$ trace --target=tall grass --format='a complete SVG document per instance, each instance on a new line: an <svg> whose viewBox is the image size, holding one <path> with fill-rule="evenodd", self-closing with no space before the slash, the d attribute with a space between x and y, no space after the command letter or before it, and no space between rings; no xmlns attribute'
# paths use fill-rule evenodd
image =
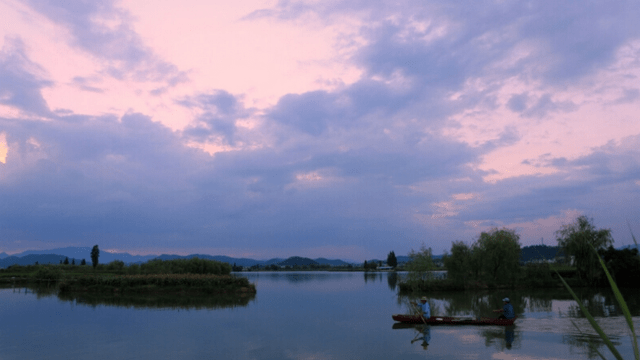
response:
<svg viewBox="0 0 640 360"><path fill-rule="evenodd" d="M609 272L604 262L597 252L597 250L592 246L593 251L595 252L604 271L617 301L619 304L630 330L635 360L640 360L640 352L638 346L637 337L635 331L631 314L623 297L615 282ZM591 325L601 338L615 357L621 360L623 359L619 352L611 341L598 324L567 283L562 276L558 273L559 278L570 293ZM632 232L633 241L637 244L635 237Z"/></svg>

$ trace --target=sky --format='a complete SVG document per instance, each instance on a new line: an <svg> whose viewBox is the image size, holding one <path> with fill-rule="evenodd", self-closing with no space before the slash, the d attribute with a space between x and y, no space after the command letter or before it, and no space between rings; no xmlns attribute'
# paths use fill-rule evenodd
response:
<svg viewBox="0 0 640 360"><path fill-rule="evenodd" d="M247 0L241 2L152 0L96 1L0 0L0 252L15 253L27 250L99 245L102 250L135 254L205 254L262 259L295 256L355 259L385 258L391 250L398 256L425 246L440 254L450 250L452 241L474 242L482 232L503 227L517 232L521 245L557 245L555 232L581 215L591 218L596 228L611 228L616 247L632 244L631 231L640 238L640 4L634 1L424 1Z"/></svg>

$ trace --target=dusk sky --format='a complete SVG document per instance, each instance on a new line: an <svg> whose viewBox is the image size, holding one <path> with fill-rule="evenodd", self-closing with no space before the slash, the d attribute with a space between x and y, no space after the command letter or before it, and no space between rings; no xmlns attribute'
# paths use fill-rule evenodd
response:
<svg viewBox="0 0 640 360"><path fill-rule="evenodd" d="M424 245L438 255L450 249L452 241L474 242L482 231L505 227L517 231L522 246L537 244L557 245L555 232L581 214L592 217L597 228L611 228L616 247L632 244L630 229L640 238L640 3L633 1L379 1L287 0L205 1L143 0L108 1L0 0L0 253L98 244L101 249L135 254L194 253L263 259L296 255L360 260L385 257L392 249L398 256Z"/></svg>

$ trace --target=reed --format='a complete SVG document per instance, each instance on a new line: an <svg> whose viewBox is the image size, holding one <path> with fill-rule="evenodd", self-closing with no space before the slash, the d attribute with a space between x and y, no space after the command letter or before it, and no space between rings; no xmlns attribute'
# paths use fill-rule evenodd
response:
<svg viewBox="0 0 640 360"><path fill-rule="evenodd" d="M640 360L640 352L638 346L637 337L635 331L631 314L625 301L617 285L613 279L601 257L598 254L596 249L592 246L593 251L595 252L604 271L617 301L623 313L631 334L631 338L635 359ZM621 355L612 342L604 332L564 279L560 274L558 274L559 278L570 293L591 325L601 338L615 357L621 360L623 359ZM633 239L637 246L636 238L632 235Z"/></svg>

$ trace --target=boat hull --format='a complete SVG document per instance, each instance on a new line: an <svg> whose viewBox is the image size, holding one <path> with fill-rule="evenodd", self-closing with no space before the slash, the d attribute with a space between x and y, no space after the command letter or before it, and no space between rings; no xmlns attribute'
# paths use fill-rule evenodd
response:
<svg viewBox="0 0 640 360"><path fill-rule="evenodd" d="M425 318L419 315L397 314L392 315L393 320L403 323L414 324L422 324L437 325L441 324L452 325L495 325L508 326L513 324L517 317L510 319L484 318L474 319L476 318L451 317L433 316L429 318Z"/></svg>

